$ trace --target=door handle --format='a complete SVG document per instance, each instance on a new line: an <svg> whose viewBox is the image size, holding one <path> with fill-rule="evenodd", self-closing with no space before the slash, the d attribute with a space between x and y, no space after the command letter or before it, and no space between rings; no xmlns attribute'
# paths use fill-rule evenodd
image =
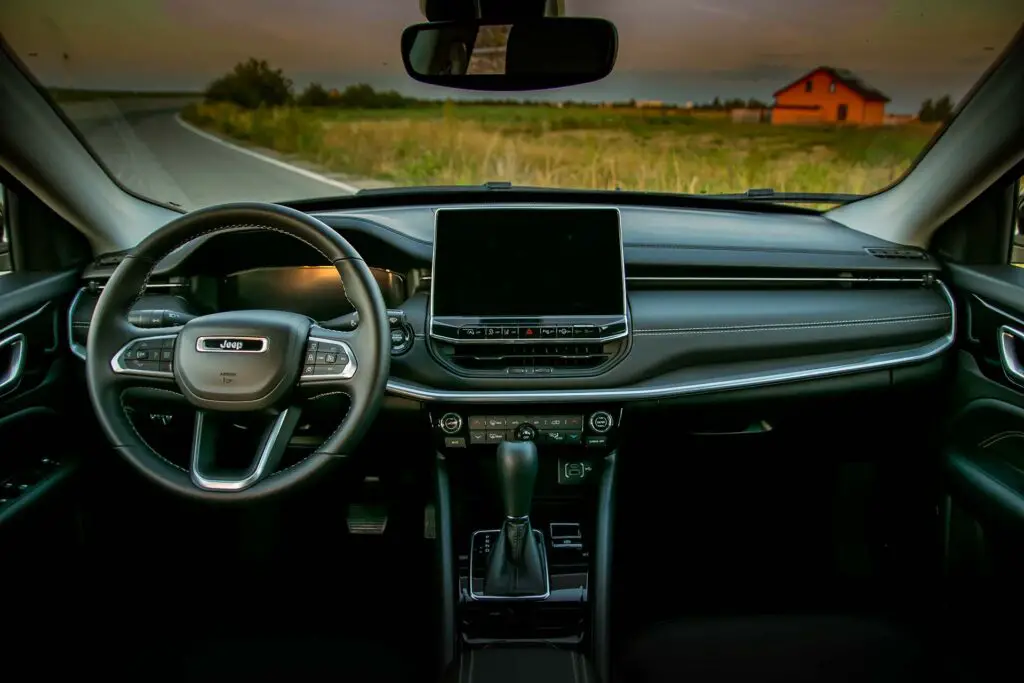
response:
<svg viewBox="0 0 1024 683"><path fill-rule="evenodd" d="M24 370L26 353L26 342L24 334L17 333L0 341L0 358L8 358L6 366L0 373L0 396L16 389L21 379Z"/></svg>
<svg viewBox="0 0 1024 683"><path fill-rule="evenodd" d="M1018 350L1018 346L1024 345L1024 332L1005 325L999 328L998 346L1001 364L1008 379L1020 386L1024 386L1024 363Z"/></svg>

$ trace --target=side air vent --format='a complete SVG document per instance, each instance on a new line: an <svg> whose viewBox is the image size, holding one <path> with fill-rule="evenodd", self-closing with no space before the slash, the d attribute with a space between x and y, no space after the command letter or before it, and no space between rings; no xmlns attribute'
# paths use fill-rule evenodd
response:
<svg viewBox="0 0 1024 683"><path fill-rule="evenodd" d="M925 252L911 248L866 248L865 250L870 254L878 258L893 260L927 260L928 256Z"/></svg>
<svg viewBox="0 0 1024 683"><path fill-rule="evenodd" d="M564 343L517 345L503 344L456 344L435 342L434 346L439 355L450 364L464 370L489 374L527 375L588 373L611 361L621 350L623 344L621 340L608 343Z"/></svg>
<svg viewBox="0 0 1024 683"><path fill-rule="evenodd" d="M97 267L110 267L119 265L123 259L124 259L128 252L115 252L117 253L105 254L97 258L94 265Z"/></svg>

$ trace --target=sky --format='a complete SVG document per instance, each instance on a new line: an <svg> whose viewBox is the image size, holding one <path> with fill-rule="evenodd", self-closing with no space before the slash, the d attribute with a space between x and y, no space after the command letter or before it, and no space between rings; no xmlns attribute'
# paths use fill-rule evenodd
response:
<svg viewBox="0 0 1024 683"><path fill-rule="evenodd" d="M888 111L914 113L923 99L948 94L956 100L962 97L1003 50L1024 21L1024 0L564 0L567 15L609 18L619 30L618 62L611 76L596 83L529 95L533 99L623 100L632 98L681 103L740 97L770 101L773 92L820 64L850 69L892 98ZM446 98L454 92L413 82L403 70L399 48L401 30L423 20L418 0L3 0L0 4L0 32L40 80L47 86L103 89L198 90L239 61L257 56L284 70L301 87L313 80L334 88L362 81L415 96Z"/></svg>

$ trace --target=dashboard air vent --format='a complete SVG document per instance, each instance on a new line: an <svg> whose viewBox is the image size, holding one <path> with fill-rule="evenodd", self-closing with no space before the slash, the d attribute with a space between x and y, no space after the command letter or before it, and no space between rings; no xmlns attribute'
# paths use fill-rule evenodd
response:
<svg viewBox="0 0 1024 683"><path fill-rule="evenodd" d="M615 354L616 346L597 343L556 343L548 344L513 345L493 344L466 344L446 345L445 355L450 362L467 370L490 371L506 371L510 374L531 374L535 372L567 370L586 370L598 367L609 360Z"/></svg>
<svg viewBox="0 0 1024 683"><path fill-rule="evenodd" d="M128 252L116 252L102 255L96 259L95 264L96 267L110 267L119 265L123 259L124 259Z"/></svg>
<svg viewBox="0 0 1024 683"><path fill-rule="evenodd" d="M928 256L925 252L911 248L865 248L868 253L878 258L894 260L927 260Z"/></svg>

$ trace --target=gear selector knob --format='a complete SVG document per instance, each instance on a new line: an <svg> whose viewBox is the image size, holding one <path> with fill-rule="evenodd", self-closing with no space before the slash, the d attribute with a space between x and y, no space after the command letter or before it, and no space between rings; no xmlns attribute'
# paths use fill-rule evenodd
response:
<svg viewBox="0 0 1024 683"><path fill-rule="evenodd" d="M521 518L529 516L535 483L539 465L537 446L531 441L502 441L497 447L497 472L506 518Z"/></svg>

